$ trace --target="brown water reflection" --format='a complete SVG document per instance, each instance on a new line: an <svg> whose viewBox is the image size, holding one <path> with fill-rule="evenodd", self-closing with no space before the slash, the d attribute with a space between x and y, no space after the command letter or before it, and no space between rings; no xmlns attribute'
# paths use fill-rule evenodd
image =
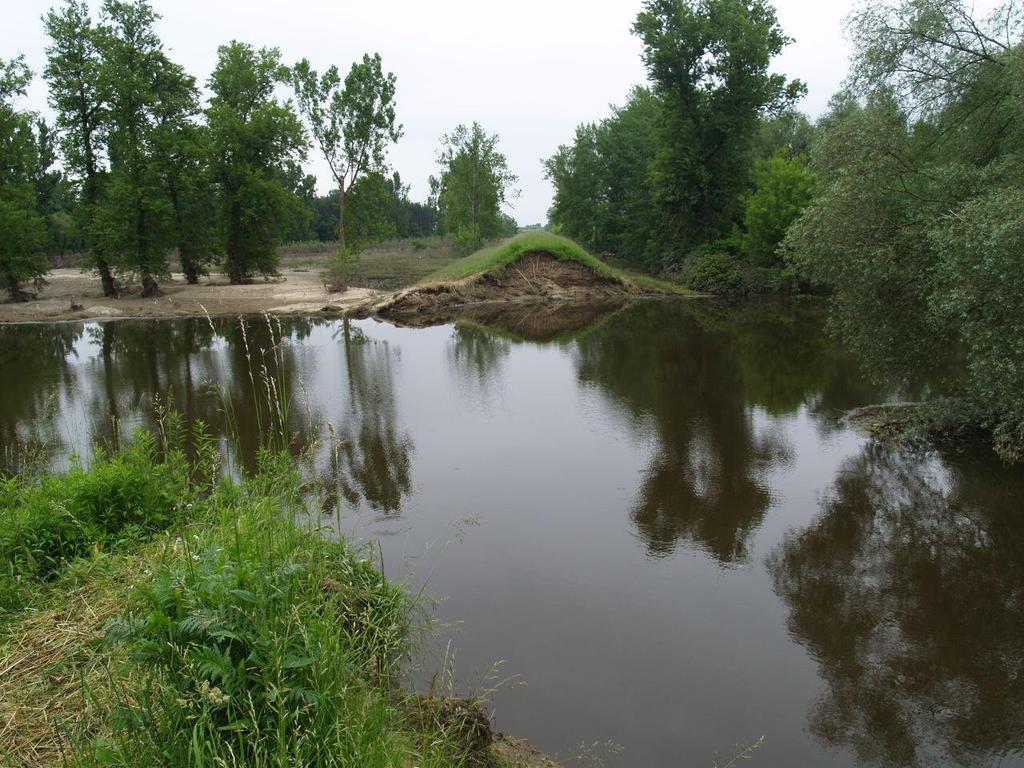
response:
<svg viewBox="0 0 1024 768"><path fill-rule="evenodd" d="M925 463L870 446L846 462L823 502L820 517L805 529L790 533L767 561L778 593L790 608L789 629L818 662L828 686L826 694L811 707L810 730L829 745L851 748L863 764L910 766L983 764L988 756L1021 749L1024 744L1024 547L1021 512L1022 483L984 465Z"/></svg>
<svg viewBox="0 0 1024 768"><path fill-rule="evenodd" d="M280 335L282 370L265 361L291 397L292 450L312 457L313 471L326 482L325 521L355 539L376 539L390 575L428 584L439 596L440 652L456 649L456 664L468 688L499 658L518 682L494 693L499 726L566 758L579 743L613 742L623 749L602 755L609 766L704 766L728 760L735 744L766 735L752 766L1024 766L1024 528L1020 521L1024 475L983 458L897 455L871 446L836 418L848 408L916 393L873 385L827 335L817 302L698 302L519 308L507 315L490 308L434 328L406 329L369 321L231 320L131 321L0 327L0 461L16 469L33 439L52 466L65 466L71 451L86 454L93 439L116 444L138 426L152 426L156 401L210 424L236 472L253 466L260 429L249 372ZM242 441L229 440L228 420L213 387L228 393Z"/></svg>

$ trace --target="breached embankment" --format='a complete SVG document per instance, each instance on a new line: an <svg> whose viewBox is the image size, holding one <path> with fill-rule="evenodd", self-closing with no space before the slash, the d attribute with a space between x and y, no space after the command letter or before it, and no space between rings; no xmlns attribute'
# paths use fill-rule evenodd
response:
<svg viewBox="0 0 1024 768"><path fill-rule="evenodd" d="M442 276L393 293L368 297L365 301L342 308L329 304L323 311L358 318L373 317L399 325L422 326L448 322L470 310L500 306L508 308L564 302L591 304L617 302L643 295L662 295L661 291L640 289L634 282L564 238L543 234L515 238L499 248L479 252L464 260L465 275L459 275L458 264L451 277Z"/></svg>

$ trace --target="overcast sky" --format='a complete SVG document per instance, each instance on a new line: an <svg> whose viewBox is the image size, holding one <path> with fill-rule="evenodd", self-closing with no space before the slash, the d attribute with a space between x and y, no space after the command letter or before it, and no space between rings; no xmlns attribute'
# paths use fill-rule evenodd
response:
<svg viewBox="0 0 1024 768"><path fill-rule="evenodd" d="M520 0L498 3L483 0L378 0L374 2L338 0L152 0L162 17L157 28L171 57L204 83L215 63L217 46L232 39L279 48L286 64L307 56L318 70L335 63L344 71L365 52L380 51L385 67L398 75L397 107L406 135L390 152L390 161L417 200L427 197L427 176L436 172L435 155L439 137L461 122L479 121L490 132L498 132L512 171L518 175L521 194L510 213L522 224L544 222L552 193L539 161L571 138L575 125L606 116L610 103L621 103L631 86L644 80L639 41L629 33L641 0ZM800 107L817 117L846 74L849 51L841 26L855 0L776 0L779 18L786 33L796 40L777 61L774 69L807 82L810 92ZM42 0L6 0L0 32L0 58L24 53L36 74L42 71L46 42L40 18L53 3ZM45 85L37 78L25 106L47 114ZM326 166L311 153L307 167L318 176L320 191L327 191L330 181Z"/></svg>

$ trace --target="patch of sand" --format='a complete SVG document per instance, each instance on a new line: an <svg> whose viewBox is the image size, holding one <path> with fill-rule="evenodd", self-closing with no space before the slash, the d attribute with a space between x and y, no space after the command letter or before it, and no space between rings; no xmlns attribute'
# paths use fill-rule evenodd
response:
<svg viewBox="0 0 1024 768"><path fill-rule="evenodd" d="M328 308L339 313L370 300L377 293L368 289L351 289L341 294L331 294L326 290L317 271L283 270L278 278L231 286L221 274L203 278L198 285L189 285L179 273L161 284L161 296L144 300L135 291L116 298L103 297L99 277L73 269L55 269L47 275L48 283L34 300L23 302L0 301L0 323L49 321L125 317L179 317L204 315L219 316L263 313L282 314L315 314Z"/></svg>

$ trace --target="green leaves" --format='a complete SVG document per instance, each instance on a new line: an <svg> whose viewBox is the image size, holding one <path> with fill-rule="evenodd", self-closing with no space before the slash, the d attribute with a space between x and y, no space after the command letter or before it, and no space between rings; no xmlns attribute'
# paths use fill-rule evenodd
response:
<svg viewBox="0 0 1024 768"><path fill-rule="evenodd" d="M330 168L340 192L339 237L341 247L346 248L345 198L348 191L366 174L384 172L386 148L401 138L402 128L396 121L395 101L396 79L393 73L384 73L380 55L375 53L372 57L366 53L360 62L355 62L342 83L337 67L332 66L322 76L312 69L308 60L302 59L290 70L290 79L296 94L299 108L306 120L314 139Z"/></svg>
<svg viewBox="0 0 1024 768"><path fill-rule="evenodd" d="M474 122L470 128L461 123L453 132L442 137L437 161L442 170L439 178L431 177L431 185L440 215L442 232L455 235L461 239L464 249L475 250L483 239L491 238L503 232L504 222L500 208L512 197L519 196L513 186L519 179L508 169L506 157L496 149L500 139L497 134L487 134L479 123Z"/></svg>
<svg viewBox="0 0 1024 768"><path fill-rule="evenodd" d="M218 187L221 218L220 241L227 258L227 270L232 282L243 282L256 273L270 275L276 271L276 246L292 219L292 209L299 203L294 195L284 187L281 180L289 164L304 156L306 141L302 126L289 103L279 103L273 96L275 85L287 74L276 49L258 49L237 41L219 48L217 65L208 83L213 95L206 113L209 133L211 177Z"/></svg>

